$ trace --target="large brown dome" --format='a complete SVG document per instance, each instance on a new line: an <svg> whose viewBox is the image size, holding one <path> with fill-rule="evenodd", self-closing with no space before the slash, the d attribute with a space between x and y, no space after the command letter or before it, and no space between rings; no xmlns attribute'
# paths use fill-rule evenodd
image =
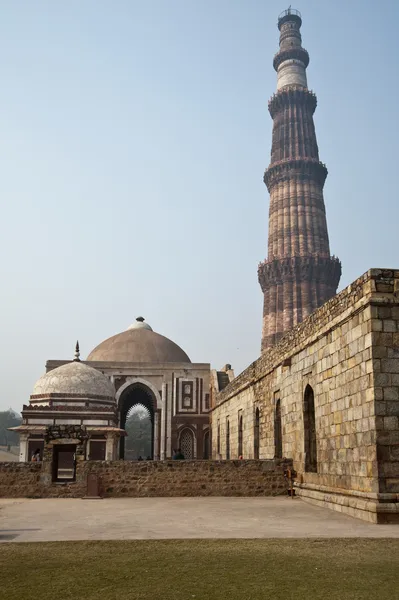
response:
<svg viewBox="0 0 399 600"><path fill-rule="evenodd" d="M191 362L188 356L179 346L169 339L151 330L142 326L134 327L111 337L99 344L89 355L87 361L118 362L157 363L180 362L188 363Z"/></svg>

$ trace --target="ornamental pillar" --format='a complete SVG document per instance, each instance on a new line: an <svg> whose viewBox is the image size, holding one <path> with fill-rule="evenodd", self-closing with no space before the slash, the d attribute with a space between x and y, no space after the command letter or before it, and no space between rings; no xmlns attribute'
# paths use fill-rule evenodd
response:
<svg viewBox="0 0 399 600"><path fill-rule="evenodd" d="M161 434L160 455L160 459L165 461L166 455L166 419L167 397L167 387L165 383L162 386L162 396L161 401L162 399L161 418Z"/></svg>
<svg viewBox="0 0 399 600"><path fill-rule="evenodd" d="M27 456L28 448L28 434L26 433L20 433L19 436L19 445L20 449L19 458L19 462L28 462L31 458Z"/></svg>
<svg viewBox="0 0 399 600"><path fill-rule="evenodd" d="M115 460L114 450L115 452L114 434L111 432L107 432L106 437L106 444L105 459L106 461L110 461Z"/></svg>
<svg viewBox="0 0 399 600"><path fill-rule="evenodd" d="M159 419L160 411L156 410L154 414L154 433L153 454L153 460L158 460L159 456L160 456L159 445Z"/></svg>

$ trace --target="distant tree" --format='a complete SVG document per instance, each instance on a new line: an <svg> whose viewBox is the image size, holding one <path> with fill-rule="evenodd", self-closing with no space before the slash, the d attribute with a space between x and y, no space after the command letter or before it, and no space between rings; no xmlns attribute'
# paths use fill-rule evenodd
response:
<svg viewBox="0 0 399 600"><path fill-rule="evenodd" d="M14 445L18 445L19 441L19 435L15 432L8 431L8 427L16 427L22 423L22 418L10 408L9 410L0 412L0 445L3 446Z"/></svg>
<svg viewBox="0 0 399 600"><path fill-rule="evenodd" d="M125 442L125 459L137 459L139 455L145 458L148 456L152 456L151 440L152 436L152 425L150 416L148 412L145 408L138 405L133 408L126 422L125 428L128 435Z"/></svg>

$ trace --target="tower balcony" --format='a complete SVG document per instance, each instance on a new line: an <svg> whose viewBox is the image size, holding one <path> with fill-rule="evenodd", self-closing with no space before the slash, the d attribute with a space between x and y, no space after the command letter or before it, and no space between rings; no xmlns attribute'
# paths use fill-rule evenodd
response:
<svg viewBox="0 0 399 600"><path fill-rule="evenodd" d="M281 160L270 165L266 170L264 176L264 181L269 192L278 182L296 178L309 179L317 182L323 188L328 172L326 165L318 160L307 157L301 157L299 158L290 158Z"/></svg>
<svg viewBox="0 0 399 600"><path fill-rule="evenodd" d="M284 62L288 60L298 60L303 63L305 69L308 65L310 60L308 51L304 48L297 46L299 47L293 47L285 50L281 50L276 53L273 60L273 68L277 71L279 66Z"/></svg>
<svg viewBox="0 0 399 600"><path fill-rule="evenodd" d="M279 30L283 24L288 21L293 21L297 23L299 28L302 24L302 20L300 11L296 9L289 8L288 10L282 11L278 17L278 21L277 23Z"/></svg>
<svg viewBox="0 0 399 600"><path fill-rule="evenodd" d="M268 105L270 115L273 119L278 112L284 108L295 103L300 103L308 107L312 115L314 113L317 105L317 98L315 93L311 90L296 85L292 85L283 88L273 95L270 99Z"/></svg>

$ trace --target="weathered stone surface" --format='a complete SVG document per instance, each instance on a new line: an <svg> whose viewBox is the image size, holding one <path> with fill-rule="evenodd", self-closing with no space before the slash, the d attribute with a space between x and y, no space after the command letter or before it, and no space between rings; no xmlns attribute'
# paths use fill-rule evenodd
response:
<svg viewBox="0 0 399 600"><path fill-rule="evenodd" d="M187 496L274 496L286 493L287 483L284 477L284 470L291 465L291 461L276 460L258 461L147 461L141 462L119 461L81 461L76 464L76 482L63 484L51 482L51 478L47 477L47 463L0 463L0 497L16 498L21 497L83 497L86 493L88 473L96 474L99 478L100 494L106 497L154 497Z"/></svg>
<svg viewBox="0 0 399 600"><path fill-rule="evenodd" d="M258 266L258 277L264 297L262 340L262 351L267 351L289 330L305 319L310 313L332 297L336 292L341 273L340 261L330 253L323 188L327 174L327 167L320 162L313 116L317 103L315 94L307 89L305 70L309 60L308 52L302 48L300 34L301 20L294 15L287 14L286 23L279 22L280 36L280 48L274 59L274 67L278 73L278 90L269 103L269 110L273 120L271 162L265 173L264 180L270 194L268 249L268 258Z"/></svg>
<svg viewBox="0 0 399 600"><path fill-rule="evenodd" d="M259 445L259 458L273 458L277 451L276 405L279 400L281 418L282 456L292 458L298 475L297 482L309 486L327 486L333 490L362 492L368 494L399 493L399 348L394 345L399 327L399 298L393 293L394 285L389 284L389 291L377 290L377 283L387 278L385 271L372 269L316 311L302 323L293 329L275 346L266 352L217 395L212 414L212 433L213 457L225 457L228 443L231 458L236 458L238 451L238 414L242 416L243 427L242 446L244 458L253 458ZM306 471L304 394L307 384L313 389L314 395L317 460L317 472ZM257 410L259 415L259 444L255 443ZM227 441L227 423L230 437ZM396 282L396 274L390 277Z"/></svg>

